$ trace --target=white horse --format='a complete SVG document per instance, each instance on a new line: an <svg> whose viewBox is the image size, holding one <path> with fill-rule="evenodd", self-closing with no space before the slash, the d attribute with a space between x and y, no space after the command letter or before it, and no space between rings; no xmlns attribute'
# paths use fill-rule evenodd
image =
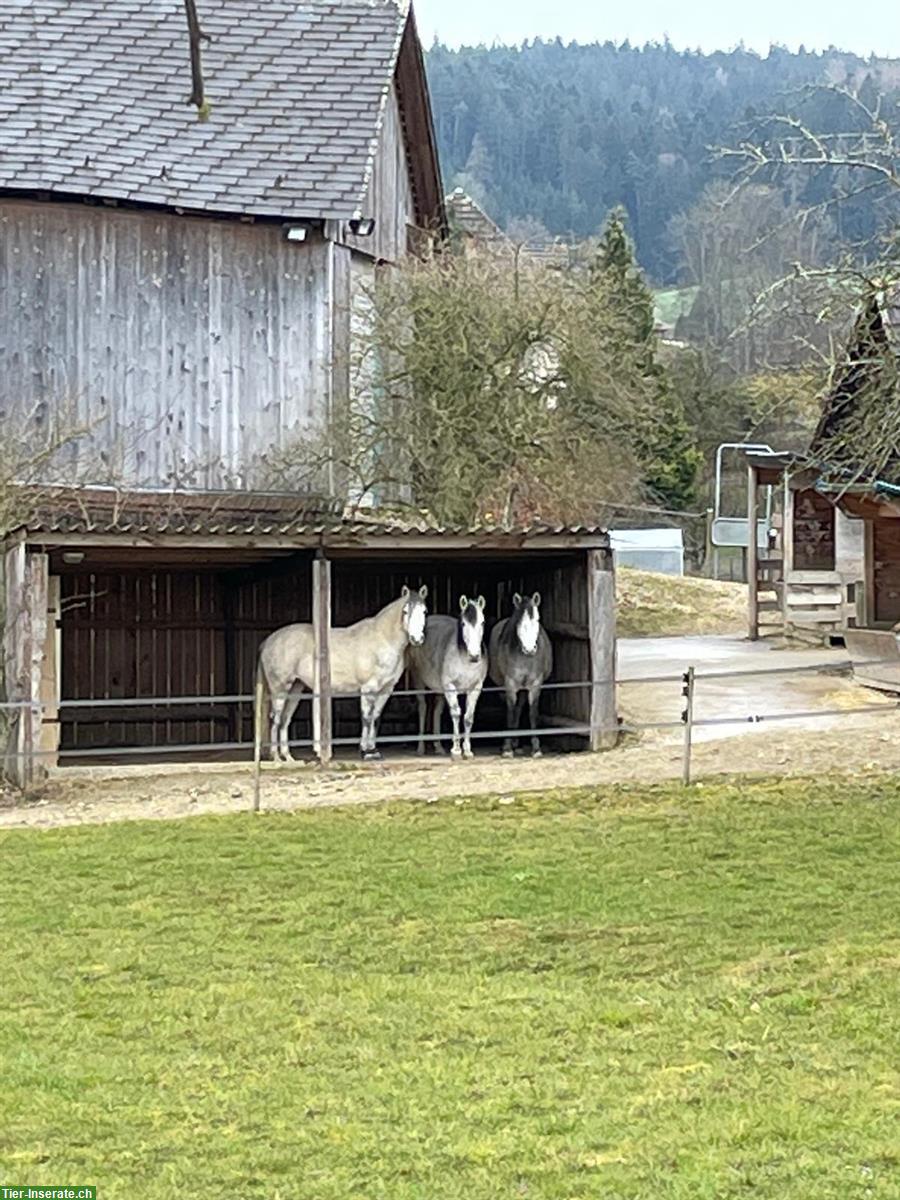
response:
<svg viewBox="0 0 900 1200"><path fill-rule="evenodd" d="M435 737L435 753L444 754L440 739L441 718L445 702L449 705L453 726L452 754L453 758L472 758L471 734L477 704L487 675L488 665L484 642L484 596L472 601L463 595L460 599L460 614L458 618L437 615L428 617L424 644L410 647L409 662L414 689L426 689L435 692L433 725ZM425 754L424 735L427 711L427 697L423 694L418 696L419 722L419 755ZM460 694L465 695L464 741L460 746Z"/></svg>
<svg viewBox="0 0 900 1200"><path fill-rule="evenodd" d="M404 586L400 597L375 615L346 628L329 630L329 657L332 696L360 695L362 724L361 751L364 759L380 758L376 748L376 724L404 669L408 645L420 645L425 638L427 585L414 592ZM257 673L257 737L261 736L264 692L268 691L271 714L271 749L273 761L292 761L289 745L289 728L305 688L314 691L315 665L315 642L312 624L298 624L282 628L269 636L261 647Z"/></svg>
<svg viewBox="0 0 900 1200"><path fill-rule="evenodd" d="M518 594L513 597L514 612L510 618L500 621L493 629L490 640L490 672L493 682L505 690L507 705L507 727L509 731L518 730L526 694L528 699L533 757L541 757L540 743L536 734L540 691L553 669L552 643L540 622L541 593L534 593L533 597L525 598ZM514 752L512 738L508 736L504 739L503 756L512 757Z"/></svg>

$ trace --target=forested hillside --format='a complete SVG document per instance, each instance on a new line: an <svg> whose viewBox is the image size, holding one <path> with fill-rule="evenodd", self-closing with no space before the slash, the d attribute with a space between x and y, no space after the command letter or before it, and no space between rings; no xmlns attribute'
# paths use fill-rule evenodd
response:
<svg viewBox="0 0 900 1200"><path fill-rule="evenodd" d="M775 48L764 58L743 50L708 55L674 50L671 46L583 45L539 42L519 47L450 49L436 44L428 54L428 67L446 186L463 185L504 226L517 218L533 218L553 234L582 238L596 233L609 209L624 205L642 265L657 286L685 278L683 256L673 218L697 205L710 185L728 173L728 167L710 153L710 147L736 143L769 114L791 108L820 133L847 132L847 105L822 90L802 96L804 85L829 82L859 89L873 104L879 93L900 95L900 62L870 62L837 51L793 53ZM864 194L840 205L825 236L835 247L872 238L883 216L873 196ZM838 174L809 172L804 180L794 174L791 194L781 197L786 206L820 201L842 185ZM828 257L830 246L819 245L818 254Z"/></svg>

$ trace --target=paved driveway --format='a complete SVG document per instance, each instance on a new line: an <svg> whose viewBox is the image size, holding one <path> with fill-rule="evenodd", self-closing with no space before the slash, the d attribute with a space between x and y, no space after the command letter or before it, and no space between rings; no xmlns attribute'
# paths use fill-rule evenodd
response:
<svg viewBox="0 0 900 1200"><path fill-rule="evenodd" d="M754 643L732 636L669 637L619 640L620 711L634 724L678 722L683 708L681 674L692 664L696 670L695 717L698 721L736 718L734 722L696 727L695 741L729 737L742 732L765 733L783 722L791 728L827 729L829 720L836 724L846 712L891 701L856 685L840 668L848 661L845 649L779 649L767 640ZM771 717L798 714L787 722L773 721ZM732 675L737 671L760 672L773 670L779 673ZM672 682L655 681L659 676L680 676ZM816 715L837 710L839 715ZM672 737L672 730L658 732ZM757 717L769 718L758 723Z"/></svg>

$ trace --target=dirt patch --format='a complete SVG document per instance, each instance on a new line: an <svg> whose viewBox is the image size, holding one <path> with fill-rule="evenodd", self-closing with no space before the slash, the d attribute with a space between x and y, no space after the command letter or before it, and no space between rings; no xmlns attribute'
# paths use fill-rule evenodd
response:
<svg viewBox="0 0 900 1200"><path fill-rule="evenodd" d="M510 761L487 755L463 764L400 758L381 765L324 769L313 767L265 768L262 782L263 808L279 811L353 804L372 804L391 800L432 801L486 794L509 794L574 787L661 781L681 776L682 754L679 738L662 734L625 743L615 751L598 755L549 755L541 760L521 759ZM252 805L252 775L250 767L203 765L190 770L168 769L149 774L146 768L123 768L116 775L69 772L49 782L33 797L0 811L0 828L43 828L136 819L168 819L200 814L244 812ZM900 714L890 705L880 714L848 712L837 728L791 730L784 726L768 728L751 736L734 736L696 744L693 759L695 780L718 775L815 775L830 771L852 773L900 770Z"/></svg>
<svg viewBox="0 0 900 1200"><path fill-rule="evenodd" d="M618 630L620 636L720 634L741 632L746 626L747 612L747 593L745 585L690 577L675 577L628 568L620 568L617 573Z"/></svg>

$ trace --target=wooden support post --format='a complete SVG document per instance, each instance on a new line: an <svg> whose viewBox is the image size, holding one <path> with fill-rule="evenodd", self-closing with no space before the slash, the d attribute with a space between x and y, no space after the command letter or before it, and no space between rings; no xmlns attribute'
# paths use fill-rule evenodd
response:
<svg viewBox="0 0 900 1200"><path fill-rule="evenodd" d="M875 528L873 519L866 519L864 530L864 594L863 598L864 624L867 628L873 626L878 616L878 610L876 588L875 553Z"/></svg>
<svg viewBox="0 0 900 1200"><path fill-rule="evenodd" d="M587 552L588 589L588 619L591 669L590 748L595 751L613 748L617 744L619 731L616 698L616 618L615 579L612 550L592 550Z"/></svg>
<svg viewBox="0 0 900 1200"><path fill-rule="evenodd" d="M756 467L748 465L748 540L746 561L747 565L748 600L748 636L751 641L758 640L759 634L758 556L757 538L758 534L758 472Z"/></svg>
<svg viewBox="0 0 900 1200"><path fill-rule="evenodd" d="M315 752L323 765L330 763L333 757L332 734L332 706L329 635L331 624L331 561L320 555L313 560L313 621L315 657L313 713L313 736Z"/></svg>
<svg viewBox="0 0 900 1200"><path fill-rule="evenodd" d="M787 632L790 617L788 580L794 568L794 492L791 488L789 473L785 470L783 480L782 550L782 608L784 632Z"/></svg>
<svg viewBox="0 0 900 1200"><path fill-rule="evenodd" d="M46 771L57 766L60 741L59 707L61 696L61 682L60 577L52 575L48 577L47 604L39 698L42 706L42 720L40 741L41 761Z"/></svg>
<svg viewBox="0 0 900 1200"><path fill-rule="evenodd" d="M28 787L46 774L46 767L39 753L42 742L42 714L40 703L46 644L49 576L47 555L28 552L23 542L6 551L4 566L5 588L4 633L4 654L6 697L9 702L36 706L8 710L7 776L16 786Z"/></svg>

